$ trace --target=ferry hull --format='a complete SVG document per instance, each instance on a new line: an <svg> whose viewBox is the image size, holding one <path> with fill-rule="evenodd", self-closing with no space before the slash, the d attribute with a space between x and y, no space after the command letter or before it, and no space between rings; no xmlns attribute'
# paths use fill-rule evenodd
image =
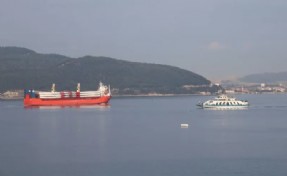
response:
<svg viewBox="0 0 287 176"><path fill-rule="evenodd" d="M241 106L200 106L201 108L214 109L245 109L249 107L247 105L243 105Z"/></svg>
<svg viewBox="0 0 287 176"><path fill-rule="evenodd" d="M61 99L63 98L55 99L46 99L34 98L30 98L28 94L24 99L24 106L71 106L86 105L105 104L107 104L109 101L111 97L112 96L104 96L92 98L73 98Z"/></svg>

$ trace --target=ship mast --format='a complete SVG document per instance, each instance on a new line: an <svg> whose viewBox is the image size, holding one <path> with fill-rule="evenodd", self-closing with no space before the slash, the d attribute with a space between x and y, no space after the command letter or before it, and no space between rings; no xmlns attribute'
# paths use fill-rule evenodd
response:
<svg viewBox="0 0 287 176"><path fill-rule="evenodd" d="M77 92L80 92L80 83L78 83L77 86Z"/></svg>
<svg viewBox="0 0 287 176"><path fill-rule="evenodd" d="M52 84L51 92L55 92L55 83Z"/></svg>

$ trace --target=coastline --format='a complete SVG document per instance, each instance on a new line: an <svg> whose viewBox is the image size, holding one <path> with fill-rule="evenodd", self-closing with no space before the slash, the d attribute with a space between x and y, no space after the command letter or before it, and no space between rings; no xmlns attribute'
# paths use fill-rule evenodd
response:
<svg viewBox="0 0 287 176"><path fill-rule="evenodd" d="M136 95L132 94L120 94L112 95L112 97L117 97L115 98L124 97L165 97L182 96L213 96L218 94L206 94L196 93L194 94L140 94ZM0 101L18 100L22 100L23 98L23 96L22 95L12 96L4 96L2 95L4 94L0 95ZM229 95L235 95L252 94L259 94L257 95L264 94L285 94L287 93L267 92L261 93L257 93L253 92L255 93L226 93Z"/></svg>

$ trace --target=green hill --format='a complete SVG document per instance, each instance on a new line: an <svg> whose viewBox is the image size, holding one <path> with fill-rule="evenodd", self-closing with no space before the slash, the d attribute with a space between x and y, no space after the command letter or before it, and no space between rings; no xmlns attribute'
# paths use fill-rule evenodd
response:
<svg viewBox="0 0 287 176"><path fill-rule="evenodd" d="M287 72L280 72L276 73L263 73L248 75L239 79L241 82L256 83L274 83L283 82L287 82Z"/></svg>
<svg viewBox="0 0 287 176"><path fill-rule="evenodd" d="M54 54L40 54L34 51L25 48L13 47L0 47L0 91L16 89L32 88L38 90L49 90L52 83L56 83L57 90L70 90L75 89L77 83L80 82L82 90L87 90L96 89L100 80L106 84L110 84L115 94L135 94L158 93L194 93L198 91L217 91L218 87L209 87L210 81L203 77L192 72L171 66L156 64L139 63L126 61L105 57L99 57L87 56L79 58L70 58L65 56ZM190 89L184 89L182 85L195 85Z"/></svg>

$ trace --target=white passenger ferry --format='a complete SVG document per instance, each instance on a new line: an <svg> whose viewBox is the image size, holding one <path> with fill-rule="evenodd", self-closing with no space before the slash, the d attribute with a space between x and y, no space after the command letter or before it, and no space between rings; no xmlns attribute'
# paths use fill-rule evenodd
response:
<svg viewBox="0 0 287 176"><path fill-rule="evenodd" d="M203 108L211 108L226 109L245 108L249 106L249 105L248 101L244 100L236 100L238 99L231 97L226 96L228 95L221 95L212 100L208 100L208 101L202 103L198 103L197 106L199 106Z"/></svg>

